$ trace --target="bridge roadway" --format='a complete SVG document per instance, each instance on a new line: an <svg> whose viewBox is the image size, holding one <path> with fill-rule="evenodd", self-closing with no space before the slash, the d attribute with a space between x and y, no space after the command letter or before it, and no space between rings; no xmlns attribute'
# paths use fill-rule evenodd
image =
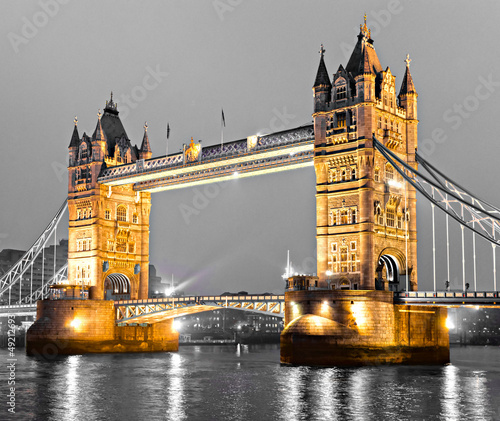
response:
<svg viewBox="0 0 500 421"><path fill-rule="evenodd" d="M206 295L200 296L171 297L142 300L133 300L115 301L117 323L153 323L163 320L201 312L228 308L240 310L261 312L265 314L280 317L284 317L284 295L253 295L219 296ZM500 308L500 292L489 291L481 292L443 291L412 291L394 293L394 303L424 306L466 307ZM36 316L36 303L32 304L21 304L0 306L0 318L10 315L21 316Z"/></svg>
<svg viewBox="0 0 500 421"><path fill-rule="evenodd" d="M97 181L102 185L115 186L132 184L135 191L156 192L227 180L237 177L244 177L305 167L313 165L314 149L314 132L312 124L285 131L262 136L252 136L246 139L206 147L202 147L201 142L196 144L192 143L188 148L176 154L145 160L140 160L134 163L121 165L104 170Z"/></svg>

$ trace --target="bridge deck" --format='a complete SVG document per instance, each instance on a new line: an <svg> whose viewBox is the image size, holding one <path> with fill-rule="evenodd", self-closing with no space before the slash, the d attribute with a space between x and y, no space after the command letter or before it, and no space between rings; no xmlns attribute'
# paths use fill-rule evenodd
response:
<svg viewBox="0 0 500 421"><path fill-rule="evenodd" d="M196 149L197 157L194 161L187 158L188 154L184 151L176 154L118 166L104 170L98 180L102 184L112 186L128 184L134 184L134 190L154 192L192 186L198 184L203 184L227 180L233 178L236 174L240 177L244 177L299 168L307 166L312 166L314 153L314 133L312 125L308 125L290 130L261 137L255 136L253 142L250 138L221 145L217 145Z"/></svg>

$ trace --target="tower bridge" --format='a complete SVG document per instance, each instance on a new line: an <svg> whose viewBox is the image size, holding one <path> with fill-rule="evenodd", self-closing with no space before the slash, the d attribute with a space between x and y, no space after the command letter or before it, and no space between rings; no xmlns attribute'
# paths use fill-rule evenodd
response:
<svg viewBox="0 0 500 421"><path fill-rule="evenodd" d="M179 153L153 158L145 123L141 147L133 146L119 118L119 110L112 96L99 116L93 135L79 135L77 119L69 145L68 189L69 237L67 286L89 292L89 300L38 301L38 319L28 334L29 352L41 351L57 332L71 342L70 352L176 350L176 334L170 322L177 315L225 306L284 313L285 327L281 339L281 359L283 363L321 365L353 365L371 363L445 363L449 361L449 342L445 326L446 307L474 305L493 307L498 305L495 252L500 231L500 210L458 185L417 154L418 134L417 94L407 55L400 86L390 67L381 67L365 18L349 61L330 77L325 64L325 49L321 45L319 65L313 87L313 124L263 136L256 135L219 145L205 146L191 139ZM159 301L147 300L151 193L304 167L314 165L316 181L317 276L294 276L287 272L285 296L271 299L196 297ZM417 244L417 192L431 203L434 228L434 207L444 211L448 216L462 225L463 291L437 290L434 250L433 291L418 291ZM475 278L472 292L465 274L464 228L493 245L493 282L490 291L478 291ZM0 279L0 294L10 291L30 265L24 257L14 270ZM49 284L56 282L55 275L30 302L45 295ZM141 331L134 325L142 321L150 327ZM73 327L67 322L78 318L85 321ZM39 253L40 241L28 253ZM60 319L52 318L57 309Z"/></svg>

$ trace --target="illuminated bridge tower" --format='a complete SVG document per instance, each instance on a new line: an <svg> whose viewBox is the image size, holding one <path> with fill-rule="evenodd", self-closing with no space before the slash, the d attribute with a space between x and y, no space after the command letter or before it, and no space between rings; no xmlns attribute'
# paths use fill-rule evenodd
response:
<svg viewBox="0 0 500 421"><path fill-rule="evenodd" d="M103 115L99 110L96 129L90 138L86 133L79 137L76 117L73 133L69 147L69 174L68 197L69 219L68 278L70 285L92 287L90 294L92 298L147 298L148 289L149 239L150 192L134 192L131 185L113 187L100 185L97 180L101 170L113 166L121 165L151 158L152 154L145 124L143 141L140 149L132 145L119 118L117 106L114 102L112 98L106 102Z"/></svg>
<svg viewBox="0 0 500 421"><path fill-rule="evenodd" d="M410 59L406 59L406 71L398 93L395 78L388 66L384 71L375 51L365 18L355 47L345 69L341 64L331 80L326 69L323 46L314 87L314 130L315 134L314 163L316 173L317 239L318 278L299 276L289 278L285 298L285 327L281 335L280 359L282 363L327 366L381 364L444 364L449 362L449 339L445 324L447 312L444 308L428 307L424 310L416 306L395 304L392 290L417 289L417 266L416 195L413 188L407 188L400 175L373 146L373 135L402 160L416 168L415 151L417 144L417 96L409 69Z"/></svg>
<svg viewBox="0 0 500 421"><path fill-rule="evenodd" d="M346 67L340 65L331 82L324 61L324 50L322 45L320 63L313 89L314 95L315 166L317 185L317 270L321 286L336 289L382 289L401 290L406 288L406 275L408 270L408 289L417 289L417 264L416 197L414 189L406 187L402 178L373 147L373 135L410 165L415 167L415 149L417 145L417 96L409 69L409 58L399 94L396 88L396 79L389 67L383 70L376 53L365 19L359 33L357 43Z"/></svg>

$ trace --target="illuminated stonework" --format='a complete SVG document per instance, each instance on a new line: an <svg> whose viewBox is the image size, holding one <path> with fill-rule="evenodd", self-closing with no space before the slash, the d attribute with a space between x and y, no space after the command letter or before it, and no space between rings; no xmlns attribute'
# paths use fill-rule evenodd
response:
<svg viewBox="0 0 500 421"><path fill-rule="evenodd" d="M108 289L108 298L112 298L118 294L122 297L147 298L148 287L150 194L146 192L135 192L131 184L113 187L100 184L98 178L102 170L110 166L134 162L150 158L151 154L146 125L141 149L131 144L119 118L117 108L111 99L107 104L102 115L99 111L97 126L91 138L84 133L81 138L78 134L76 117L73 134L69 148L69 174L68 197L69 221L68 274L69 283L73 285L85 285L93 288L91 294L93 298L101 299L105 297L105 289ZM119 277L108 276L112 274L124 275Z"/></svg>
<svg viewBox="0 0 500 421"><path fill-rule="evenodd" d="M406 191L402 178L373 147L373 136L416 169L415 152L417 145L417 96L409 69L409 59L406 60L406 70L398 95L396 89L396 79L388 66L384 71L376 54L366 22L361 27L357 43L346 67L340 66L331 81L324 62L324 47L320 50L321 58L313 90L314 94L315 167L317 184L317 240L318 274L321 286L336 289L406 289L406 273L408 273L408 289L417 289L417 264L416 197L414 189L408 186Z"/></svg>

